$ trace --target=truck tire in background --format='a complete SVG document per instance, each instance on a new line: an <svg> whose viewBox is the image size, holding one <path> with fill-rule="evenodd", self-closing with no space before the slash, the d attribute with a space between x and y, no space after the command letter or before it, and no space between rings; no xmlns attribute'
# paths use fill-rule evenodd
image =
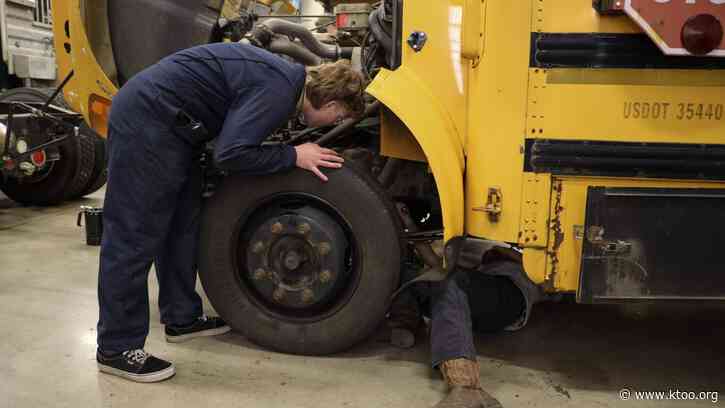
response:
<svg viewBox="0 0 725 408"><path fill-rule="evenodd" d="M72 139L65 143L58 145L60 159L52 163L51 167L43 177L24 180L11 177L0 178L0 188L10 199L25 205L54 205L66 200L76 199L88 194L97 186L96 190L102 186L105 181L105 146L100 146L106 143L90 128L83 123L80 127L80 137ZM45 102L53 93L54 89L17 88L0 95L0 101L17 101L37 103ZM68 106L60 97L56 97L53 104L69 110ZM99 156L98 150L102 152Z"/></svg>
<svg viewBox="0 0 725 408"><path fill-rule="evenodd" d="M283 352L307 355L325 355L345 350L369 336L384 319L391 295L398 286L403 247L401 243L399 221L394 206L368 175L347 166L339 170L326 171L330 181L324 184L309 172L297 169L289 173L260 177L229 176L223 181L215 194L206 202L202 218L199 272L204 289L216 311L236 330L255 343Z"/></svg>
<svg viewBox="0 0 725 408"><path fill-rule="evenodd" d="M106 140L100 136L92 129L83 124L81 131L81 134L93 139L95 150L95 161L92 175L89 182L80 195L80 197L89 195L101 189L106 184L108 174L107 163L108 159L106 147Z"/></svg>
<svg viewBox="0 0 725 408"><path fill-rule="evenodd" d="M84 150L83 159L87 161L93 159L93 164L92 169L89 162L83 163L81 167L82 171L86 171L90 168L90 175L85 184L81 181L72 189L68 191L67 200L75 200L91 194L97 191L104 186L107 180L107 163L106 140L91 128L84 122L79 127L79 134L82 139L81 146ZM53 103L68 110L72 110L61 94L54 99ZM45 94L45 101L56 91L52 88L37 89ZM93 154L89 153L91 143L93 146ZM80 180L86 180L85 173Z"/></svg>

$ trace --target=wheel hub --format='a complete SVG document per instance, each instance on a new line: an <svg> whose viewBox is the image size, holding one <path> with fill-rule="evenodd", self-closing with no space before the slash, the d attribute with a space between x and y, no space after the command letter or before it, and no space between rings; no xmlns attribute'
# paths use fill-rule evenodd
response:
<svg viewBox="0 0 725 408"><path fill-rule="evenodd" d="M274 309L280 309L287 313L294 311L302 312L322 309L337 297L345 287L349 277L345 267L346 254L349 243L344 231L332 216L314 207L305 206L290 212L280 208L257 217L248 239L239 241L244 247L239 249L245 253L246 271L241 268L242 277L253 290L259 299Z"/></svg>
<svg viewBox="0 0 725 408"><path fill-rule="evenodd" d="M292 271L297 269L300 265L303 260L302 256L294 250L290 250L284 257L284 267L288 270Z"/></svg>

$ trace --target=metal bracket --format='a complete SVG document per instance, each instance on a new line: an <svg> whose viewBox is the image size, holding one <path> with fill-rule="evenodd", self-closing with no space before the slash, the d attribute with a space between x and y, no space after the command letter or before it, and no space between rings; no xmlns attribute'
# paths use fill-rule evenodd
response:
<svg viewBox="0 0 725 408"><path fill-rule="evenodd" d="M80 130L77 124L66 121L61 117L56 117L55 113L45 112L49 103L54 97L51 97L40 109L23 102L10 102L7 123L5 145L1 154L3 169L9 163L13 164L18 163L31 157L33 153L64 143L70 139L73 140L79 138ZM16 109L29 112L32 117L36 119L46 119L52 122L56 125L65 128L69 133L41 144L28 148L24 153L11 153L9 144L11 135L14 135L14 116ZM73 113L72 116L80 118L80 114Z"/></svg>
<svg viewBox="0 0 725 408"><path fill-rule="evenodd" d="M502 193L500 187L491 187L488 191L487 201L485 207L477 207L472 210L474 211L483 212L487 213L491 222L498 222L499 219L502 212Z"/></svg>
<svg viewBox="0 0 725 408"><path fill-rule="evenodd" d="M604 255L623 255L631 253L632 249L632 244L626 241L619 240L615 241L606 241L599 245Z"/></svg>
<svg viewBox="0 0 725 408"><path fill-rule="evenodd" d="M405 241L412 242L430 242L444 239L443 230L429 230L427 231L409 232L403 233L402 237Z"/></svg>
<svg viewBox="0 0 725 408"><path fill-rule="evenodd" d="M604 239L605 229L601 226L595 226L597 225L588 227L586 233L586 237L588 242L601 249L602 253L608 256L629 254L632 250L632 244L629 242L621 240L617 240L609 241Z"/></svg>

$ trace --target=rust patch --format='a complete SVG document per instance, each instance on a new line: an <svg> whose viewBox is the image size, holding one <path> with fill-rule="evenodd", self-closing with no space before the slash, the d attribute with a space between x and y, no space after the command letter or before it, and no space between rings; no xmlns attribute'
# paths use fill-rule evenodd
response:
<svg viewBox="0 0 725 408"><path fill-rule="evenodd" d="M554 289L555 279L558 272L559 256L559 250L564 240L564 236L561 219L561 215L564 209L564 208L561 204L563 187L561 181L554 180L552 186L555 193L554 202L553 215L549 223L550 232L553 236L553 243L550 250L546 251L551 263L551 272L546 278L544 285L545 289Z"/></svg>

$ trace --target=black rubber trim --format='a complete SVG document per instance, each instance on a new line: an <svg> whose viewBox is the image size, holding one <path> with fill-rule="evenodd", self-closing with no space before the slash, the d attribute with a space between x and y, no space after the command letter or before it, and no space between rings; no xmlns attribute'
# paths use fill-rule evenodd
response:
<svg viewBox="0 0 725 408"><path fill-rule="evenodd" d="M391 57L390 65L390 69L395 70L402 64L402 54L403 32L403 0L393 0L393 32L394 44Z"/></svg>
<svg viewBox="0 0 725 408"><path fill-rule="evenodd" d="M646 34L566 33L531 33L531 42L530 66L537 68L631 68L670 69L725 69L725 58L669 56L665 55Z"/></svg>
<svg viewBox="0 0 725 408"><path fill-rule="evenodd" d="M572 141L529 139L526 144L524 171L562 175L664 178L725 180L725 145L685 144L639 143Z"/></svg>

